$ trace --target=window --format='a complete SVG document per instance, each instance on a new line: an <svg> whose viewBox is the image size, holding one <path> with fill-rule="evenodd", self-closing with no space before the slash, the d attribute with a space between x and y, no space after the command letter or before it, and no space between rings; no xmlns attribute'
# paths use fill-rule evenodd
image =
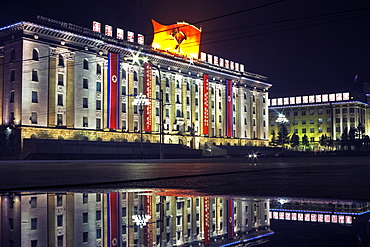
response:
<svg viewBox="0 0 370 247"><path fill-rule="evenodd" d="M340 127L336 127L336 132L340 132Z"/></svg>
<svg viewBox="0 0 370 247"><path fill-rule="evenodd" d="M134 81L138 81L138 75L136 71L134 71Z"/></svg>
<svg viewBox="0 0 370 247"><path fill-rule="evenodd" d="M354 108L350 108L349 111L350 113L354 113Z"/></svg>
<svg viewBox="0 0 370 247"><path fill-rule="evenodd" d="M355 122L355 118L351 117L350 120L350 122Z"/></svg>
<svg viewBox="0 0 370 247"><path fill-rule="evenodd" d="M126 86L122 86L121 89L122 93L120 94L125 95L126 95Z"/></svg>
<svg viewBox="0 0 370 247"><path fill-rule="evenodd" d="M39 53L37 49L33 49L32 56L32 60L38 61L39 59Z"/></svg>
<svg viewBox="0 0 370 247"><path fill-rule="evenodd" d="M101 195L102 194L98 193L96 195L96 202L101 202Z"/></svg>
<svg viewBox="0 0 370 247"><path fill-rule="evenodd" d="M30 204L31 204L31 208L37 208L37 197L31 197Z"/></svg>
<svg viewBox="0 0 370 247"><path fill-rule="evenodd" d="M340 123L340 118L336 118L336 123Z"/></svg>
<svg viewBox="0 0 370 247"><path fill-rule="evenodd" d="M335 109L335 113L338 114L340 114L340 109Z"/></svg>
<svg viewBox="0 0 370 247"><path fill-rule="evenodd" d="M62 195L57 195L57 207L62 207L63 198Z"/></svg>
<svg viewBox="0 0 370 247"><path fill-rule="evenodd" d="M57 125L59 126L63 125L63 114L57 114Z"/></svg>
<svg viewBox="0 0 370 247"><path fill-rule="evenodd" d="M101 100L96 100L96 110L101 110Z"/></svg>
<svg viewBox="0 0 370 247"><path fill-rule="evenodd" d="M298 120L294 120L293 125L298 125Z"/></svg>
<svg viewBox="0 0 370 247"><path fill-rule="evenodd" d="M10 80L11 82L15 81L15 70L11 70L10 76Z"/></svg>
<svg viewBox="0 0 370 247"><path fill-rule="evenodd" d="M318 128L318 133L323 133L323 128L321 127Z"/></svg>
<svg viewBox="0 0 370 247"><path fill-rule="evenodd" d="M83 215L82 219L83 223L88 223L88 213L83 213Z"/></svg>
<svg viewBox="0 0 370 247"><path fill-rule="evenodd" d="M326 114L331 114L331 109L326 109Z"/></svg>
<svg viewBox="0 0 370 247"><path fill-rule="evenodd" d="M314 122L314 119L310 119L310 124L314 124L315 120Z"/></svg>
<svg viewBox="0 0 370 247"><path fill-rule="evenodd" d="M306 124L306 120L302 120L302 124L305 125Z"/></svg>
<svg viewBox="0 0 370 247"><path fill-rule="evenodd" d="M347 118L343 118L343 122L346 123L347 122Z"/></svg>
<svg viewBox="0 0 370 247"><path fill-rule="evenodd" d="M306 114L306 111L302 111L301 114L303 116L307 115Z"/></svg>
<svg viewBox="0 0 370 247"><path fill-rule="evenodd" d="M101 92L101 82L96 82L96 90L97 92Z"/></svg>
<svg viewBox="0 0 370 247"><path fill-rule="evenodd" d="M83 199L82 197L83 201L82 200L83 204L87 204L88 202L88 194L87 193L83 193Z"/></svg>
<svg viewBox="0 0 370 247"><path fill-rule="evenodd" d="M126 113L126 103L122 103L122 113Z"/></svg>
<svg viewBox="0 0 370 247"><path fill-rule="evenodd" d="M101 120L102 119L98 118L96 120L96 129L101 129Z"/></svg>
<svg viewBox="0 0 370 247"><path fill-rule="evenodd" d="M62 227L63 225L63 215L57 215L57 227Z"/></svg>
<svg viewBox="0 0 370 247"><path fill-rule="evenodd" d="M38 240L31 240L31 247L37 247Z"/></svg>
<svg viewBox="0 0 370 247"><path fill-rule="evenodd" d="M101 229L97 229L96 232L96 237L97 239L101 239Z"/></svg>
<svg viewBox="0 0 370 247"><path fill-rule="evenodd" d="M83 127L88 127L88 118L87 117L83 117Z"/></svg>
<svg viewBox="0 0 370 247"><path fill-rule="evenodd" d="M101 67L98 63L96 67L96 72L97 74L101 74Z"/></svg>
<svg viewBox="0 0 370 247"><path fill-rule="evenodd" d="M85 98L84 96L83 101L83 108L88 108L88 98Z"/></svg>
<svg viewBox="0 0 370 247"><path fill-rule="evenodd" d="M63 236L57 236L57 245L58 247L62 247L63 245Z"/></svg>
<svg viewBox="0 0 370 247"><path fill-rule="evenodd" d="M310 110L310 115L314 115L315 111L314 110Z"/></svg>
<svg viewBox="0 0 370 247"><path fill-rule="evenodd" d="M11 91L10 94L10 99L9 103L14 103L14 91Z"/></svg>
<svg viewBox="0 0 370 247"><path fill-rule="evenodd" d="M294 111L293 114L294 116L298 116L298 112L296 111Z"/></svg>
<svg viewBox="0 0 370 247"><path fill-rule="evenodd" d="M332 131L331 127L327 127L327 132L329 133L333 132Z"/></svg>
<svg viewBox="0 0 370 247"><path fill-rule="evenodd" d="M294 129L294 133L298 134L296 133L298 133L298 129Z"/></svg>
<svg viewBox="0 0 370 247"><path fill-rule="evenodd" d="M322 124L323 123L323 119L321 118L319 118L318 121L319 124Z"/></svg>
<svg viewBox="0 0 370 247"><path fill-rule="evenodd" d="M304 127L302 130L302 133L306 133L306 129Z"/></svg>
<svg viewBox="0 0 370 247"><path fill-rule="evenodd" d="M10 62L14 62L15 60L15 49L11 49L10 58Z"/></svg>
<svg viewBox="0 0 370 247"><path fill-rule="evenodd" d="M331 123L332 121L332 119L331 118L327 118L326 121L327 123Z"/></svg>
<svg viewBox="0 0 370 247"><path fill-rule="evenodd" d="M60 54L59 53L58 60L58 66L64 67L64 59L62 55Z"/></svg>
<svg viewBox="0 0 370 247"><path fill-rule="evenodd" d="M31 218L31 230L36 230L37 228L37 218Z"/></svg>
<svg viewBox="0 0 370 247"><path fill-rule="evenodd" d="M30 119L32 124L37 124L37 120L38 122L37 117L37 112L31 112L31 118Z"/></svg>
<svg viewBox="0 0 370 247"><path fill-rule="evenodd" d="M314 133L314 128L310 128L310 133Z"/></svg>
<svg viewBox="0 0 370 247"><path fill-rule="evenodd" d="M38 103L38 95L37 91L32 91L32 103Z"/></svg>
<svg viewBox="0 0 370 247"><path fill-rule="evenodd" d="M101 210L97 210L99 211L96 211L96 220L101 220Z"/></svg>
<svg viewBox="0 0 370 247"><path fill-rule="evenodd" d="M57 105L59 106L63 106L63 94L58 94L57 97Z"/></svg>
<svg viewBox="0 0 370 247"><path fill-rule="evenodd" d="M347 108L343 108L342 111L342 113L347 113Z"/></svg>
<svg viewBox="0 0 370 247"><path fill-rule="evenodd" d="M32 81L34 81L38 82L38 71L34 69L32 71Z"/></svg>
<svg viewBox="0 0 370 247"><path fill-rule="evenodd" d="M88 89L88 79L84 78L83 79L83 87L84 89Z"/></svg>
<svg viewBox="0 0 370 247"><path fill-rule="evenodd" d="M62 74L58 74L58 85L64 86L62 85L64 85L64 75Z"/></svg>
<svg viewBox="0 0 370 247"><path fill-rule="evenodd" d="M83 243L89 242L88 241L88 232L83 232Z"/></svg>
<svg viewBox="0 0 370 247"><path fill-rule="evenodd" d="M315 137L311 137L310 140L310 142L315 142Z"/></svg>
<svg viewBox="0 0 370 247"><path fill-rule="evenodd" d="M87 59L85 58L83 62L83 69L88 70L89 70L89 63Z"/></svg>

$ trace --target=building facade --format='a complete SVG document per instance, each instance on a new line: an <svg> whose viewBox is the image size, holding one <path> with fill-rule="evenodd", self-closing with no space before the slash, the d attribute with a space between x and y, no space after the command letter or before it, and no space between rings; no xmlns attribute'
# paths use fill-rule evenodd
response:
<svg viewBox="0 0 370 247"><path fill-rule="evenodd" d="M360 100L346 92L347 93L334 93L305 96L299 96L279 98L274 98L270 100L269 113L270 137L270 141L277 137L280 127L277 121L279 114L283 114L287 118L288 122L284 124L290 137L295 133L299 138L300 142L299 149L306 149L314 151L325 150L329 149L333 150L341 148L342 134L348 134L352 130L356 130L362 125L364 132L360 134L360 139L369 133L369 128L368 104L364 100ZM323 145L320 141L324 135L327 139L327 145ZM306 135L308 144L303 146L302 141Z"/></svg>
<svg viewBox="0 0 370 247"><path fill-rule="evenodd" d="M265 146L268 142L268 90L271 85L266 82L266 77L244 71L243 65L222 59L202 53L203 59L190 58L176 54L169 54L145 45L141 39L137 42L112 37L111 33L105 34L71 24L39 17L39 23L20 22L0 29L0 98L0 120L5 138L2 145L15 152L20 151L24 138L128 142L141 141L155 143L159 142L181 144L194 148L202 148L206 143L218 145L244 145ZM132 104L143 94L149 101L148 106L141 103Z"/></svg>

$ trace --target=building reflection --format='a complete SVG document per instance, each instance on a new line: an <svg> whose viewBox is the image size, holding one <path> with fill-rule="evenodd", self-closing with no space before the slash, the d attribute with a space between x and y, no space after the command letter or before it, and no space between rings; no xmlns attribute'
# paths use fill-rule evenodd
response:
<svg viewBox="0 0 370 247"><path fill-rule="evenodd" d="M0 216L1 220L0 229L0 247L11 246L29 246L33 247L48 246L206 246L227 246L236 244L251 243L255 245L267 241L267 236L272 234L269 217L270 199L238 198L211 196L201 196L177 190L122 190L117 192L101 193L11 193L0 195Z"/></svg>

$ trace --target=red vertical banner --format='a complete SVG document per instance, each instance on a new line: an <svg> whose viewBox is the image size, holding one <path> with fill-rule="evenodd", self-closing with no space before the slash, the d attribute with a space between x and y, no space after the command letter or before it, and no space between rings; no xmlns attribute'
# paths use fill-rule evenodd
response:
<svg viewBox="0 0 370 247"><path fill-rule="evenodd" d="M208 197L204 197L204 243L205 245L209 245L210 243L210 198Z"/></svg>
<svg viewBox="0 0 370 247"><path fill-rule="evenodd" d="M144 131L152 131L152 99L152 84L153 80L152 71L152 65L149 63L145 63L144 66L144 95L146 95L146 98L149 99L150 104L145 106L145 110L144 115L145 122Z"/></svg>
<svg viewBox="0 0 370 247"><path fill-rule="evenodd" d="M226 136L231 137L233 136L233 98L232 81L228 80L226 82Z"/></svg>
<svg viewBox="0 0 370 247"><path fill-rule="evenodd" d="M154 224L147 224L144 229L145 229L146 234L145 239L145 246L152 246L153 244L153 227L156 225ZM145 215L150 215L148 216L152 217L152 196L150 195L145 195Z"/></svg>
<svg viewBox="0 0 370 247"><path fill-rule="evenodd" d="M203 74L203 133L204 135L208 135L209 133L209 97L208 99L209 93L208 95L209 89L209 77L207 74Z"/></svg>
<svg viewBox="0 0 370 247"><path fill-rule="evenodd" d="M227 202L227 217L228 215L227 229L228 239L232 239L234 236L234 201L232 199L228 199Z"/></svg>
<svg viewBox="0 0 370 247"><path fill-rule="evenodd" d="M120 79L119 75L120 69L120 54L108 53L108 111L107 124L107 128L112 129L120 129L120 110L119 112L120 107L119 105L120 101L120 97L119 93L120 89Z"/></svg>
<svg viewBox="0 0 370 247"><path fill-rule="evenodd" d="M112 192L107 195L108 216L108 246L111 247L119 247L120 245L120 236L119 232L120 226L119 214L120 210L119 201L119 193L117 192Z"/></svg>

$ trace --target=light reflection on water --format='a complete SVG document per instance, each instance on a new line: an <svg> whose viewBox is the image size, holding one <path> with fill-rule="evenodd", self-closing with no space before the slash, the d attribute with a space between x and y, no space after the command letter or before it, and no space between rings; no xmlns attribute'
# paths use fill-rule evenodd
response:
<svg viewBox="0 0 370 247"><path fill-rule="evenodd" d="M369 239L366 230L369 225L370 202L298 198L264 198L213 196L202 196L193 191L163 189L125 189L110 192L88 193L67 192L63 193L37 193L29 192L0 194L0 233L1 239L0 246L29 246L33 247L48 246L170 246L251 246L255 245L272 246L300 246L299 242L289 245L278 243L282 238L281 227L285 228L290 225L293 230L308 226L312 228L321 227L328 229L337 228L350 229L350 243L360 245ZM293 237L287 237L288 242Z"/></svg>

